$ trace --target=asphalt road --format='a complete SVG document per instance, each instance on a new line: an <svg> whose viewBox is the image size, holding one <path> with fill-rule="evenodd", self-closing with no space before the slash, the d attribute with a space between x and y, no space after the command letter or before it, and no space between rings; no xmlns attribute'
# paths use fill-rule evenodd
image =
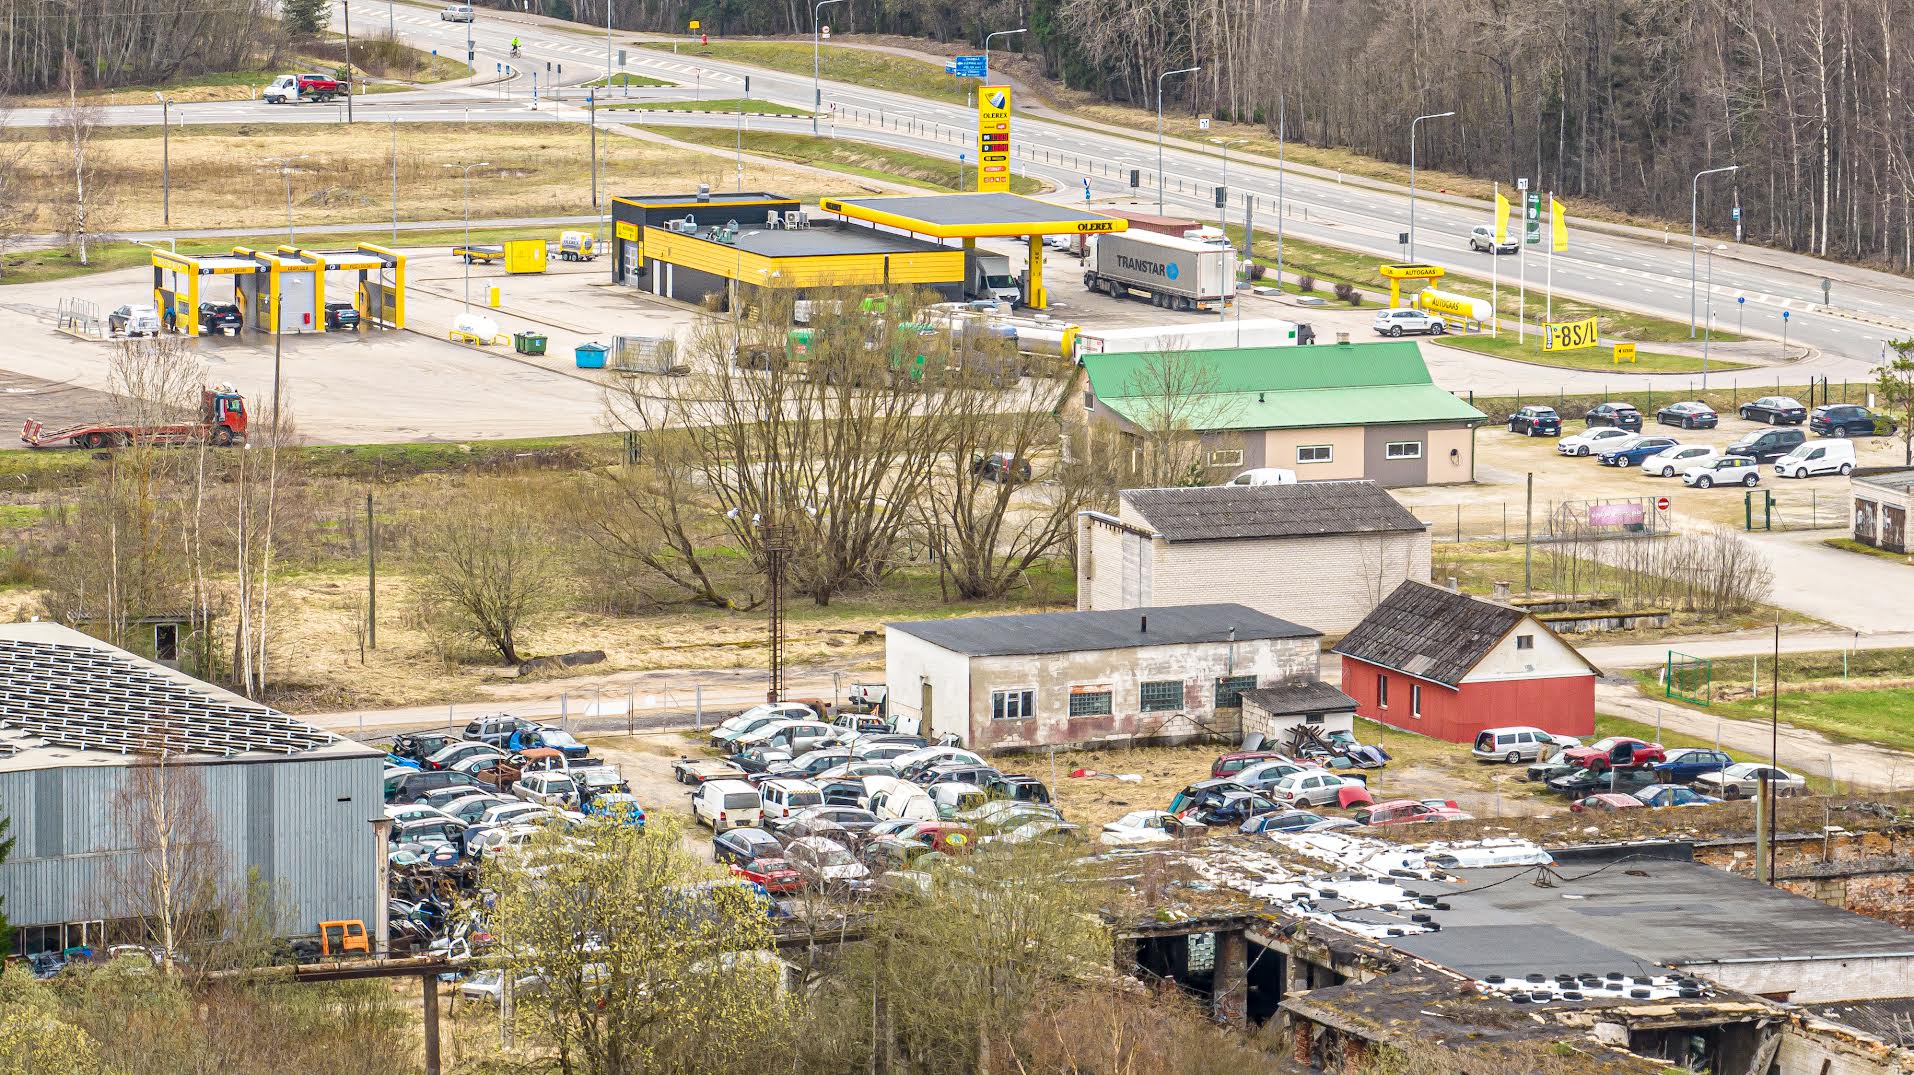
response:
<svg viewBox="0 0 1914 1075"><path fill-rule="evenodd" d="M432 9L400 4L391 10L398 34L415 46L458 55L471 34L477 77L425 90L360 98L355 108L358 121L437 122L465 119L506 122L576 122L584 119L581 83L604 75L606 35L548 19L488 12L472 25L441 22ZM1779 337L1785 322L1789 342L1816 349L1798 368L1840 379L1861 379L1881 355L1885 340L1914 329L1906 314L1914 283L1886 274L1753 247L1734 247L1716 255L1713 292L1717 327ZM1559 293L1679 319L1690 315L1690 256L1683 238L1635 229L1575 224L1569 251L1554 257L1553 282ZM1154 140L1130 132L1019 114L1016 168L1058 184L1058 200L1075 200L1086 187L1095 199L1154 194ZM1400 187L1289 165L1282 181L1284 232L1398 260L1397 236L1408 227L1408 200ZM821 129L830 134L952 157L971 151L975 117L962 106L826 81ZM748 74L752 97L806 108L813 94L809 78L639 47L619 33L613 46L626 52L624 71L673 81L676 87L629 90L647 99L739 96ZM1466 251L1467 229L1490 218L1487 205L1426 190L1417 198L1416 227L1420 259L1487 276L1491 257ZM1171 139L1164 154L1165 205L1205 219L1216 214L1210 192L1221 177L1221 158L1208 148ZM341 105L269 106L256 101L174 105L175 123L335 123L343 116ZM1241 195L1255 195L1260 235L1276 227L1278 173L1270 160L1238 154L1229 163L1232 220L1241 220ZM1503 285L1513 286L1524 259L1531 304L1541 304L1547 259L1501 257ZM733 116L621 112L617 123L737 126ZM157 104L108 108L107 123L152 124L159 120ZM811 121L754 117L745 121L752 130L809 131ZM46 124L51 110L20 109L15 124ZM361 9L359 25L384 30L385 13ZM524 56L508 60L506 45L515 34L524 40ZM1144 189L1133 193L1126 178L1132 166L1144 172ZM1833 282L1832 307L1820 307L1822 277ZM554 85L567 99L551 100Z"/></svg>

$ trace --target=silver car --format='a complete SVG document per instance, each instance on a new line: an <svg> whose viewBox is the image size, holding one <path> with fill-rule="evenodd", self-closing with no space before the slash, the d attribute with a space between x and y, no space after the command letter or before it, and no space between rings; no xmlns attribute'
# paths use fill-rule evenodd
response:
<svg viewBox="0 0 1914 1075"><path fill-rule="evenodd" d="M1472 228L1469 239L1469 246L1472 251L1489 252L1495 254L1516 254L1519 249L1519 242L1512 233L1506 238L1498 242L1495 237L1495 229L1488 225L1477 225Z"/></svg>

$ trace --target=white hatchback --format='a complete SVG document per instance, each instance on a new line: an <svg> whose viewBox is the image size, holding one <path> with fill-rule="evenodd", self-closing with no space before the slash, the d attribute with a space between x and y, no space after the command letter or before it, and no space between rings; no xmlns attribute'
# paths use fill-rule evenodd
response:
<svg viewBox="0 0 1914 1075"><path fill-rule="evenodd" d="M1560 455L1584 457L1618 447L1624 439L1637 436L1630 431L1611 426L1600 426L1559 440L1556 449Z"/></svg>
<svg viewBox="0 0 1914 1075"><path fill-rule="evenodd" d="M1640 469L1643 473L1651 476L1672 477L1693 466L1705 465L1720 455L1714 448L1704 445L1678 445L1642 461Z"/></svg>

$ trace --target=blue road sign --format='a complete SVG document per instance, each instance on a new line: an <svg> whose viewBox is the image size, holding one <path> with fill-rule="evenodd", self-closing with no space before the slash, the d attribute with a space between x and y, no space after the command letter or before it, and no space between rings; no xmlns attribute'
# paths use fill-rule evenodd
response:
<svg viewBox="0 0 1914 1075"><path fill-rule="evenodd" d="M1741 209L1738 205L1732 208L1732 219L1739 220L1741 216Z"/></svg>
<svg viewBox="0 0 1914 1075"><path fill-rule="evenodd" d="M983 79L988 77L987 58L981 55L956 57L950 66L957 76Z"/></svg>
<svg viewBox="0 0 1914 1075"><path fill-rule="evenodd" d="M1782 316L1785 322L1787 320L1791 317L1791 312L1784 309L1782 312Z"/></svg>
<svg viewBox="0 0 1914 1075"><path fill-rule="evenodd" d="M954 63L946 63L944 67L945 74L956 75L956 68Z"/></svg>

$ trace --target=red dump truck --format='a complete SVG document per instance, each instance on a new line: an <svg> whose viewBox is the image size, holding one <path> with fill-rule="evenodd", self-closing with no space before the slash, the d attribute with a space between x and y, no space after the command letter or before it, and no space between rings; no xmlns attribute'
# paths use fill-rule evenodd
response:
<svg viewBox="0 0 1914 1075"><path fill-rule="evenodd" d="M247 414L242 396L231 385L216 385L202 390L200 415L197 420L144 426L110 421L82 423L48 431L41 422L30 419L24 423L21 440L31 448L47 448L68 446L100 449L131 444L136 438L156 443L183 444L206 441L223 447L246 440Z"/></svg>

